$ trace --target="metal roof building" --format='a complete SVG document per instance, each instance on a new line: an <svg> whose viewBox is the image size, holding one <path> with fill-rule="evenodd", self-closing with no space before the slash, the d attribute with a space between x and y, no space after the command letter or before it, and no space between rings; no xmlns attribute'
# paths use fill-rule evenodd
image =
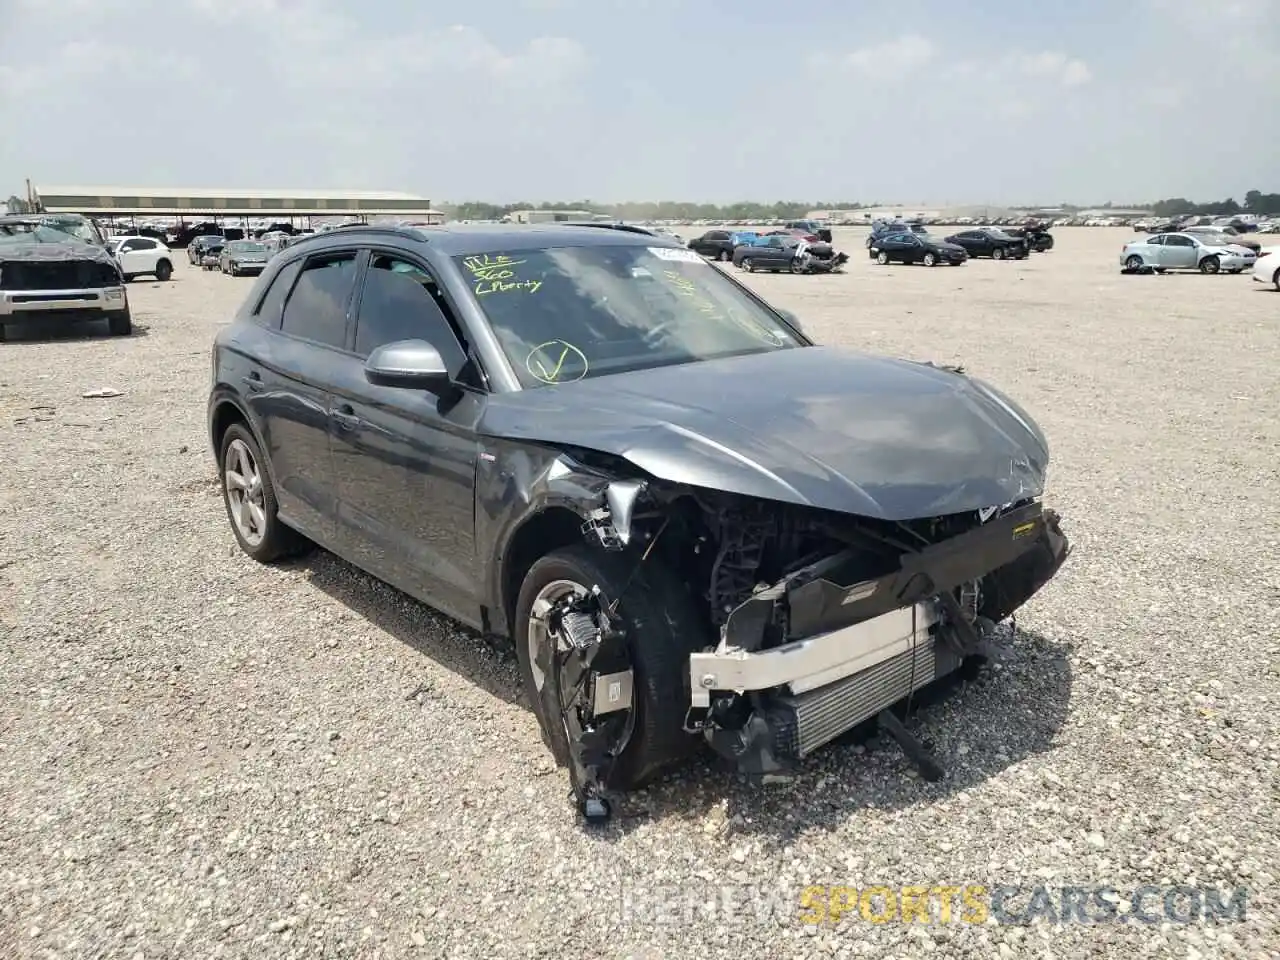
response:
<svg viewBox="0 0 1280 960"><path fill-rule="evenodd" d="M345 214L366 215L404 215L431 218L444 216L431 208L429 199L399 192L300 190L291 189L249 190L189 188L154 188L91 186L39 186L33 190L42 209L47 212L116 215L177 215L259 216L268 215L301 216Z"/></svg>

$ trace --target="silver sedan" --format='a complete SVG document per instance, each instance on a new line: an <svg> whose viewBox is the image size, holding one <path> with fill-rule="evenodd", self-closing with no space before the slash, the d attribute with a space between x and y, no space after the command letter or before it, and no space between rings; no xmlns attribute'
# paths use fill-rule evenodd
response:
<svg viewBox="0 0 1280 960"><path fill-rule="evenodd" d="M1224 272L1237 274L1253 266L1256 256L1252 250L1227 242L1219 237L1184 233L1167 233L1153 236L1125 244L1120 254L1120 264L1127 271L1152 270L1162 272L1169 270L1196 270L1208 274Z"/></svg>

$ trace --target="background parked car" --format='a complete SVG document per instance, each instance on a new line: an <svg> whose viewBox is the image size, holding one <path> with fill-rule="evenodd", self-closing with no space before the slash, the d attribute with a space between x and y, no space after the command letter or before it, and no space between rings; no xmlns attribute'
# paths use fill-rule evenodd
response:
<svg viewBox="0 0 1280 960"><path fill-rule="evenodd" d="M733 250L736 245L733 239L734 234L723 230L711 230L688 242L688 247L704 257L724 261L732 260Z"/></svg>
<svg viewBox="0 0 1280 960"><path fill-rule="evenodd" d="M930 267L945 263L958 267L968 260L968 254L964 248L928 235L905 232L886 235L876 241L876 261L883 266L893 262L908 263L919 263Z"/></svg>
<svg viewBox="0 0 1280 960"><path fill-rule="evenodd" d="M1252 276L1254 281L1272 284L1277 292L1280 292L1280 249L1276 250L1268 250L1256 259Z"/></svg>
<svg viewBox="0 0 1280 960"><path fill-rule="evenodd" d="M193 265L201 265L208 247L214 244L223 245L226 239L220 234L203 234L193 238L187 246L188 261Z"/></svg>
<svg viewBox="0 0 1280 960"><path fill-rule="evenodd" d="M1200 237L1216 239L1221 242L1239 245L1253 251L1256 256L1262 249L1261 243L1255 239L1244 235L1234 227L1224 226L1203 225L1184 228L1181 232Z"/></svg>
<svg viewBox="0 0 1280 960"><path fill-rule="evenodd" d="M833 243L833 236L830 228L825 226L817 220L806 220L789 221L784 226L790 230L799 230L810 236L827 243Z"/></svg>
<svg viewBox="0 0 1280 960"><path fill-rule="evenodd" d="M877 253L876 242L879 238L893 234L908 233L923 235L928 235L928 228L922 221L889 220L878 220L873 222L871 232L866 242L870 257L874 259Z"/></svg>
<svg viewBox="0 0 1280 960"><path fill-rule="evenodd" d="M1162 234L1125 244L1120 254L1121 267L1127 272L1139 272L1149 268L1161 273L1167 270L1198 270L1203 273L1212 274L1220 272L1237 273L1253 267L1257 258L1252 250L1226 241L1215 235L1194 234L1185 231L1180 233Z"/></svg>
<svg viewBox="0 0 1280 960"><path fill-rule="evenodd" d="M108 244L120 264L123 275L126 282L143 275L150 275L163 282L169 280L173 271L172 259L168 246L161 240L145 236L112 237Z"/></svg>
<svg viewBox="0 0 1280 960"><path fill-rule="evenodd" d="M249 240L236 240L226 244L220 253L219 266L223 273L233 276L244 274L258 274L264 269L269 258L269 253L265 243Z"/></svg>
<svg viewBox="0 0 1280 960"><path fill-rule="evenodd" d="M799 237L787 235L774 235L759 238L751 243L741 245L734 250L732 263L749 272L759 269L777 272L785 270L791 270L798 246L801 241ZM819 260L831 260L835 254L830 244L819 242L808 245L808 251L811 256Z"/></svg>
<svg viewBox="0 0 1280 960"><path fill-rule="evenodd" d="M1015 237L997 228L982 228L962 232L946 237L945 242L962 246L971 257L989 257L993 259L1025 259L1028 255L1029 250L1027 242L1024 238Z"/></svg>

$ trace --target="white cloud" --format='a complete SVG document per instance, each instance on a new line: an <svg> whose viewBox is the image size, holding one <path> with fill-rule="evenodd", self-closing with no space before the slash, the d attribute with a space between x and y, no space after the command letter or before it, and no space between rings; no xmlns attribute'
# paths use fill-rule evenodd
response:
<svg viewBox="0 0 1280 960"><path fill-rule="evenodd" d="M838 62L841 67L863 73L869 76L893 76L893 71L918 67L933 59L937 51L933 42L917 34L906 34L895 39L855 50L843 56Z"/></svg>
<svg viewBox="0 0 1280 960"><path fill-rule="evenodd" d="M1023 73L1029 76L1048 79L1069 87L1082 85L1092 80L1092 73L1087 63L1079 59L1074 59L1059 51L1045 51L1035 54L1016 54L1009 59Z"/></svg>

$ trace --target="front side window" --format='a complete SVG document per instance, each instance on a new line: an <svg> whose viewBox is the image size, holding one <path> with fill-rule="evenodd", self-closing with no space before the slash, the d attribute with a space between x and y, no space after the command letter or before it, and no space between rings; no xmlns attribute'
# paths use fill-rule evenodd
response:
<svg viewBox="0 0 1280 960"><path fill-rule="evenodd" d="M558 247L463 256L454 258L523 386L535 387L634 370L793 348L806 344L793 329L691 250L624 245L578 247Z"/></svg>
<svg viewBox="0 0 1280 960"><path fill-rule="evenodd" d="M379 346L398 341L414 339L425 340L437 348L451 371L457 372L465 361L464 352L444 311L442 296L432 276L415 263L386 254L374 253L363 286L357 320L355 350L359 356L366 356Z"/></svg>
<svg viewBox="0 0 1280 960"><path fill-rule="evenodd" d="M353 252L314 257L305 264L284 307L282 326L282 332L331 346L341 348L345 346L347 302L354 284L356 260Z"/></svg>

